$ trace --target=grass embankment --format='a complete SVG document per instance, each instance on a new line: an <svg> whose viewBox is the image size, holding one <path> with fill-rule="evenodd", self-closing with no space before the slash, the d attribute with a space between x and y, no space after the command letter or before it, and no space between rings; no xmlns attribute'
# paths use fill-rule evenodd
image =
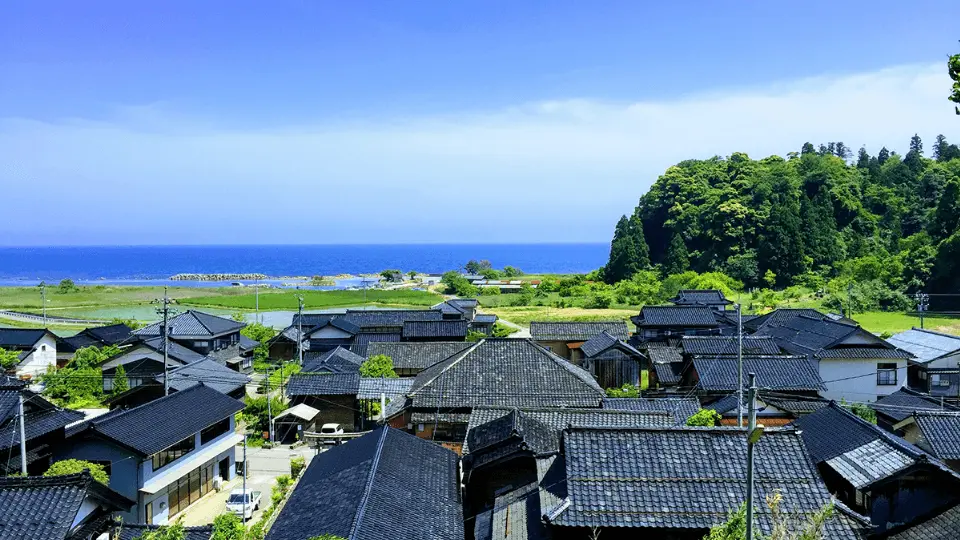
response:
<svg viewBox="0 0 960 540"><path fill-rule="evenodd" d="M75 307L96 307L147 304L163 296L163 287L102 286L84 286L75 291L60 294L54 285L46 288L47 311L55 315L57 309ZM0 309L29 311L34 312L42 309L41 290L37 287L0 287ZM244 289L227 287L213 288L172 287L168 291L169 298L182 299L199 296L208 297L219 297L248 294Z"/></svg>
<svg viewBox="0 0 960 540"><path fill-rule="evenodd" d="M442 301L442 297L431 292L398 289L390 290L345 291L347 290L327 291L299 290L264 291L259 294L259 310L296 310L298 306L297 295L303 295L305 309L317 309L365 305L420 307L427 307ZM257 304L254 293L228 296L203 296L184 299L178 303L183 305L215 307L245 310L253 310Z"/></svg>
<svg viewBox="0 0 960 540"><path fill-rule="evenodd" d="M630 317L638 314L640 308L632 309L622 309L618 308L604 309L588 309L579 307L565 308L559 308L548 306L526 306L524 307L483 307L481 312L495 314L499 317L519 325L528 326L531 321L551 322L556 321L593 321L616 320L626 320Z"/></svg>

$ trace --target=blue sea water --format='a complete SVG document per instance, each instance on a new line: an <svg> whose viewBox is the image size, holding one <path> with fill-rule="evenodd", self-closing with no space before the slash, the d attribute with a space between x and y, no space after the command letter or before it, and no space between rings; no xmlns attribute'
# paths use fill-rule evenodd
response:
<svg viewBox="0 0 960 540"><path fill-rule="evenodd" d="M0 247L0 285L24 285L67 278L80 282L164 285L170 276L179 273L261 273L271 276L303 276L369 273L391 268L426 273L439 273L459 268L470 259L488 259L497 269L506 265L518 267L528 273L583 273L598 268L606 262L609 246L602 243L580 243L576 244L472 244L362 245L211 246L34 247ZM188 283L174 282L182 286Z"/></svg>

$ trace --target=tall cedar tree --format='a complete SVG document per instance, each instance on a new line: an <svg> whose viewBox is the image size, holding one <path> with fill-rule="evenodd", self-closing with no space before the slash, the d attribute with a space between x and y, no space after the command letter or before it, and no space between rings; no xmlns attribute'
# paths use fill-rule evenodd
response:
<svg viewBox="0 0 960 540"><path fill-rule="evenodd" d="M954 234L960 227L960 179L954 178L947 183L934 213L931 225L931 236L938 240L942 240Z"/></svg>
<svg viewBox="0 0 960 540"><path fill-rule="evenodd" d="M838 232L833 210L833 206L827 193L820 191L811 199L805 195L801 197L801 212L803 217L804 231L804 246L806 254L811 258L815 268L832 265L841 258L841 248L838 242Z"/></svg>
<svg viewBox="0 0 960 540"><path fill-rule="evenodd" d="M688 270L690 266L689 255L684 241L679 233L674 233L666 253L663 263L663 273L666 275L679 274Z"/></svg>
<svg viewBox="0 0 960 540"><path fill-rule="evenodd" d="M884 145L878 153L877 159L880 165L882 165L888 160L890 156L890 152L889 152Z"/></svg>
<svg viewBox="0 0 960 540"><path fill-rule="evenodd" d="M773 179L772 186L774 195L767 219L759 239L758 252L761 273L765 274L768 269L776 275L778 285L790 283L793 277L802 273L804 257L799 198L786 177L778 176ZM779 175L781 171L776 171L774 175Z"/></svg>
<svg viewBox="0 0 960 540"><path fill-rule="evenodd" d="M957 54L950 57L948 61L948 71L949 75L953 81L952 87L952 91L948 99L956 103L960 104L960 54ZM960 107L955 107L956 114L960 115Z"/></svg>
<svg viewBox="0 0 960 540"><path fill-rule="evenodd" d="M869 167L870 157L865 147L861 147L858 153L857 168L864 169Z"/></svg>
<svg viewBox="0 0 960 540"><path fill-rule="evenodd" d="M639 216L635 215L629 219L625 216L621 217L617 224L613 240L611 244L610 257L608 263L604 269L604 281L611 284L627 279L637 272L649 266L649 249L644 238L642 225Z"/></svg>
<svg viewBox="0 0 960 540"><path fill-rule="evenodd" d="M933 150L933 159L938 162L942 162L942 157L946 151L948 144L946 138L943 134L939 134L936 138Z"/></svg>

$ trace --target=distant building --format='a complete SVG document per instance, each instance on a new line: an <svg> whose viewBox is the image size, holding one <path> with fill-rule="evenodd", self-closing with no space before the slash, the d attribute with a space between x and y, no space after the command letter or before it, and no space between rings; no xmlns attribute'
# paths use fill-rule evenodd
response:
<svg viewBox="0 0 960 540"><path fill-rule="evenodd" d="M9 372L23 378L35 379L57 365L57 338L55 334L45 329L0 328L0 349L17 352L19 361Z"/></svg>
<svg viewBox="0 0 960 540"><path fill-rule="evenodd" d="M241 338L240 332L247 324L193 310L189 310L168 320L169 340L204 356L213 358L238 370L237 365L242 362L240 347ZM162 323L155 323L133 333L143 341L163 337Z"/></svg>
<svg viewBox="0 0 960 540"><path fill-rule="evenodd" d="M66 426L81 420L85 417L81 412L57 407L38 394L28 389L24 381L0 375L0 476L19 473L21 469L19 419L19 399L22 394L24 401L24 425L29 427L25 430L26 435L27 467L28 474L39 475L45 472L52 462L53 449L63 444Z"/></svg>
<svg viewBox="0 0 960 540"><path fill-rule="evenodd" d="M684 305L680 306L644 306L638 315L631 318L637 329L633 343L637 345L652 341L667 342L671 339L679 339L685 336L704 335L726 335L735 331L735 327L730 325L724 317L714 309L703 305Z"/></svg>
<svg viewBox="0 0 960 540"><path fill-rule="evenodd" d="M530 323L531 337L539 344L554 353L569 360L577 365L581 364L584 356L579 349L586 342L601 333L606 331L614 338L621 341L626 341L629 337L626 321L559 322L544 322L534 321Z"/></svg>
<svg viewBox="0 0 960 540"><path fill-rule="evenodd" d="M928 330L914 328L889 337L887 341L902 350L909 352L914 356L908 369L908 383L911 387L934 396L954 401L960 400L960 337Z"/></svg>
<svg viewBox="0 0 960 540"><path fill-rule="evenodd" d="M58 338L57 343L57 351L58 365L65 365L75 354L78 350L88 347L122 346L129 345L133 339L132 329L124 324L114 324L105 326L88 328L70 337Z"/></svg>
<svg viewBox="0 0 960 540"><path fill-rule="evenodd" d="M696 305L705 306L715 310L722 311L734 303L726 298L721 291L715 289L699 290L681 289L676 296L669 301L675 305Z"/></svg>

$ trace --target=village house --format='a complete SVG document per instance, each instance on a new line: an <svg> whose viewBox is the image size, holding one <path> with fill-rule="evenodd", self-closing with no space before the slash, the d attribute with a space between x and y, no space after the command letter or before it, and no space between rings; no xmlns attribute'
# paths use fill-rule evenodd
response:
<svg viewBox="0 0 960 540"><path fill-rule="evenodd" d="M57 339L57 366L62 366L71 360L78 350L89 347L98 347L115 346L119 347L127 345L134 339L131 328L124 324L120 323L106 326L88 328L72 336Z"/></svg>
<svg viewBox="0 0 960 540"><path fill-rule="evenodd" d="M799 429L809 456L816 465L829 489L845 504L869 517L878 534L892 527L908 525L928 514L956 505L960 500L960 476L939 459L904 440L864 420L832 401L827 407L795 420L794 425Z"/></svg>
<svg viewBox="0 0 960 540"><path fill-rule="evenodd" d="M229 319L208 314L194 310L189 310L168 320L167 331L171 343L176 343L201 355L213 358L239 372L243 362L240 349L240 332L247 324ZM147 340L163 337L162 323L155 323L134 332L136 336L143 340Z"/></svg>
<svg viewBox="0 0 960 540"><path fill-rule="evenodd" d="M234 399L243 400L246 394L246 386L251 380L249 376L231 369L210 358L205 358L194 362L169 369L168 373L170 393L177 392L201 383ZM109 396L104 402L112 409L119 408L132 408L163 397L165 392L162 372L151 381L134 386L125 392Z"/></svg>
<svg viewBox="0 0 960 540"><path fill-rule="evenodd" d="M425 369L473 346L474 342L454 341L437 341L433 342L379 342L369 343L367 351L368 357L383 355L392 359L394 371L401 377L413 377Z"/></svg>
<svg viewBox="0 0 960 540"><path fill-rule="evenodd" d="M482 333L488 336L492 335L494 325L499 318L495 315L478 313L479 303L477 299L471 299L454 298L433 306L432 309L438 309L442 312L443 320L466 320L469 324L469 331Z"/></svg>
<svg viewBox="0 0 960 540"><path fill-rule="evenodd" d="M888 540L952 540L960 537L960 505L959 505L924 516L907 526L892 527L886 531L882 537Z"/></svg>
<svg viewBox="0 0 960 540"><path fill-rule="evenodd" d="M733 304L731 300L726 299L722 291L711 289L694 290L686 289L681 289L675 297L669 300L672 304L681 306L694 305L705 306L718 311L723 311Z"/></svg>
<svg viewBox="0 0 960 540"><path fill-rule="evenodd" d="M55 449L55 459L80 459L104 465L110 477L110 488L136 502L135 507L121 515L126 523L165 524L213 489L214 479L220 477L226 481L234 478L236 445L243 439L236 431L235 414L243 408L243 403L200 383L132 409L119 409L71 427L66 433L67 442Z"/></svg>
<svg viewBox="0 0 960 540"><path fill-rule="evenodd" d="M326 534L354 540L464 540L464 529L457 454L432 443L388 427L380 427L363 436L319 454L312 460L267 534L267 540L301 540Z"/></svg>
<svg viewBox="0 0 960 540"><path fill-rule="evenodd" d="M603 388L618 388L628 384L640 387L642 379L641 373L646 372L648 368L648 362L646 356L625 341L618 338L605 330L582 344L580 350L582 357L581 366L591 374Z"/></svg>
<svg viewBox="0 0 960 540"><path fill-rule="evenodd" d="M26 438L27 474L40 475L50 467L53 450L63 443L66 426L85 418L82 412L57 407L36 393L28 389L24 381L0 375L0 458L0 475L16 474L21 471L20 435L19 422L19 400L22 395L24 402L24 429Z"/></svg>
<svg viewBox="0 0 960 540"><path fill-rule="evenodd" d="M26 477L0 476L0 537L13 540L98 540L114 533L119 526L114 515L128 511L135 502L94 480L87 470L81 473L52 477L32 476Z"/></svg>
<svg viewBox="0 0 960 540"><path fill-rule="evenodd" d="M955 471L960 471L960 411L916 411L908 417L894 426L894 430L903 434L904 439L943 461Z"/></svg>
<svg viewBox="0 0 960 540"><path fill-rule="evenodd" d="M821 398L787 394L776 392L759 391L756 403L756 412L757 422L766 426L782 426L787 425L804 415L809 414L827 406L830 402ZM738 409L737 404L737 395L732 394L712 402L703 408L712 410L721 415L720 426L736 426L739 421L746 423L748 411L746 392L744 392L744 406Z"/></svg>
<svg viewBox="0 0 960 540"><path fill-rule="evenodd" d="M756 374L756 385L766 391L785 397L818 399L818 394L825 388L824 383L816 370L806 358L801 356L776 356L746 356L742 358L744 388L748 384L747 377L750 372ZM692 361L693 368L685 376L684 387L694 388L702 403L709 403L721 397L737 393L741 379L738 358L734 356L697 356Z"/></svg>
<svg viewBox="0 0 960 540"><path fill-rule="evenodd" d="M582 364L583 354L579 349L587 341L605 331L618 340L626 341L630 338L625 321L564 322L544 322L532 321L530 325L530 335L539 344L553 353L570 361L577 365Z"/></svg>
<svg viewBox="0 0 960 540"><path fill-rule="evenodd" d="M686 366L680 349L667 343L653 342L644 343L642 350L649 359L649 388L664 393L676 393L679 389Z"/></svg>
<svg viewBox="0 0 960 540"><path fill-rule="evenodd" d="M876 412L878 425L891 432L903 437L903 432L898 431L893 427L907 419L915 412L960 411L960 409L946 402L943 397L934 397L903 386L898 390L870 404L870 408Z"/></svg>
<svg viewBox="0 0 960 540"><path fill-rule="evenodd" d="M45 329L0 328L0 349L18 352L18 362L6 371L18 377L28 379L35 379L57 365L57 338L55 334Z"/></svg>
<svg viewBox="0 0 960 540"><path fill-rule="evenodd" d="M883 339L868 332L857 325L834 321L829 317L813 310L777 310L749 322L756 327L755 336L768 336L774 339L779 347L790 354L805 356L817 368L826 388L821 394L826 400L873 401L896 390L905 385L907 378L907 362L912 356L909 352L901 350Z"/></svg>
<svg viewBox="0 0 960 540"><path fill-rule="evenodd" d="M939 398L941 397L954 402L960 401L960 337L928 330L914 328L889 337L888 341L895 346L912 354L914 358L910 359L907 378L910 387Z"/></svg>
<svg viewBox="0 0 960 540"><path fill-rule="evenodd" d="M630 318L637 330L631 343L638 347L646 342L655 341L668 343L670 339L678 339L684 336L701 335L728 335L735 331L735 326L732 326L712 308L702 305L683 305L679 306L644 306L638 315Z"/></svg>
<svg viewBox="0 0 960 540"><path fill-rule="evenodd" d="M113 390L114 379L118 367L123 366L128 385L131 389L144 384L154 384L158 377L162 378L164 371L164 350L163 339L159 337L140 340L116 356L110 358L101 365L104 393L110 394ZM168 340L166 347L167 366L168 371L176 368L205 360L207 357L172 340Z"/></svg>
<svg viewBox="0 0 960 540"><path fill-rule="evenodd" d="M528 339L484 339L460 353L430 367L418 374L405 398L392 404L386 415L390 426L408 430L423 438L434 440L459 451L465 436L471 411L474 407L493 406L528 408L599 408L605 393L590 374Z"/></svg>
<svg viewBox="0 0 960 540"><path fill-rule="evenodd" d="M667 412L673 415L675 425L685 425L687 420L701 409L698 398L692 397L665 397L639 398L605 398L602 403L603 409L642 412Z"/></svg>

